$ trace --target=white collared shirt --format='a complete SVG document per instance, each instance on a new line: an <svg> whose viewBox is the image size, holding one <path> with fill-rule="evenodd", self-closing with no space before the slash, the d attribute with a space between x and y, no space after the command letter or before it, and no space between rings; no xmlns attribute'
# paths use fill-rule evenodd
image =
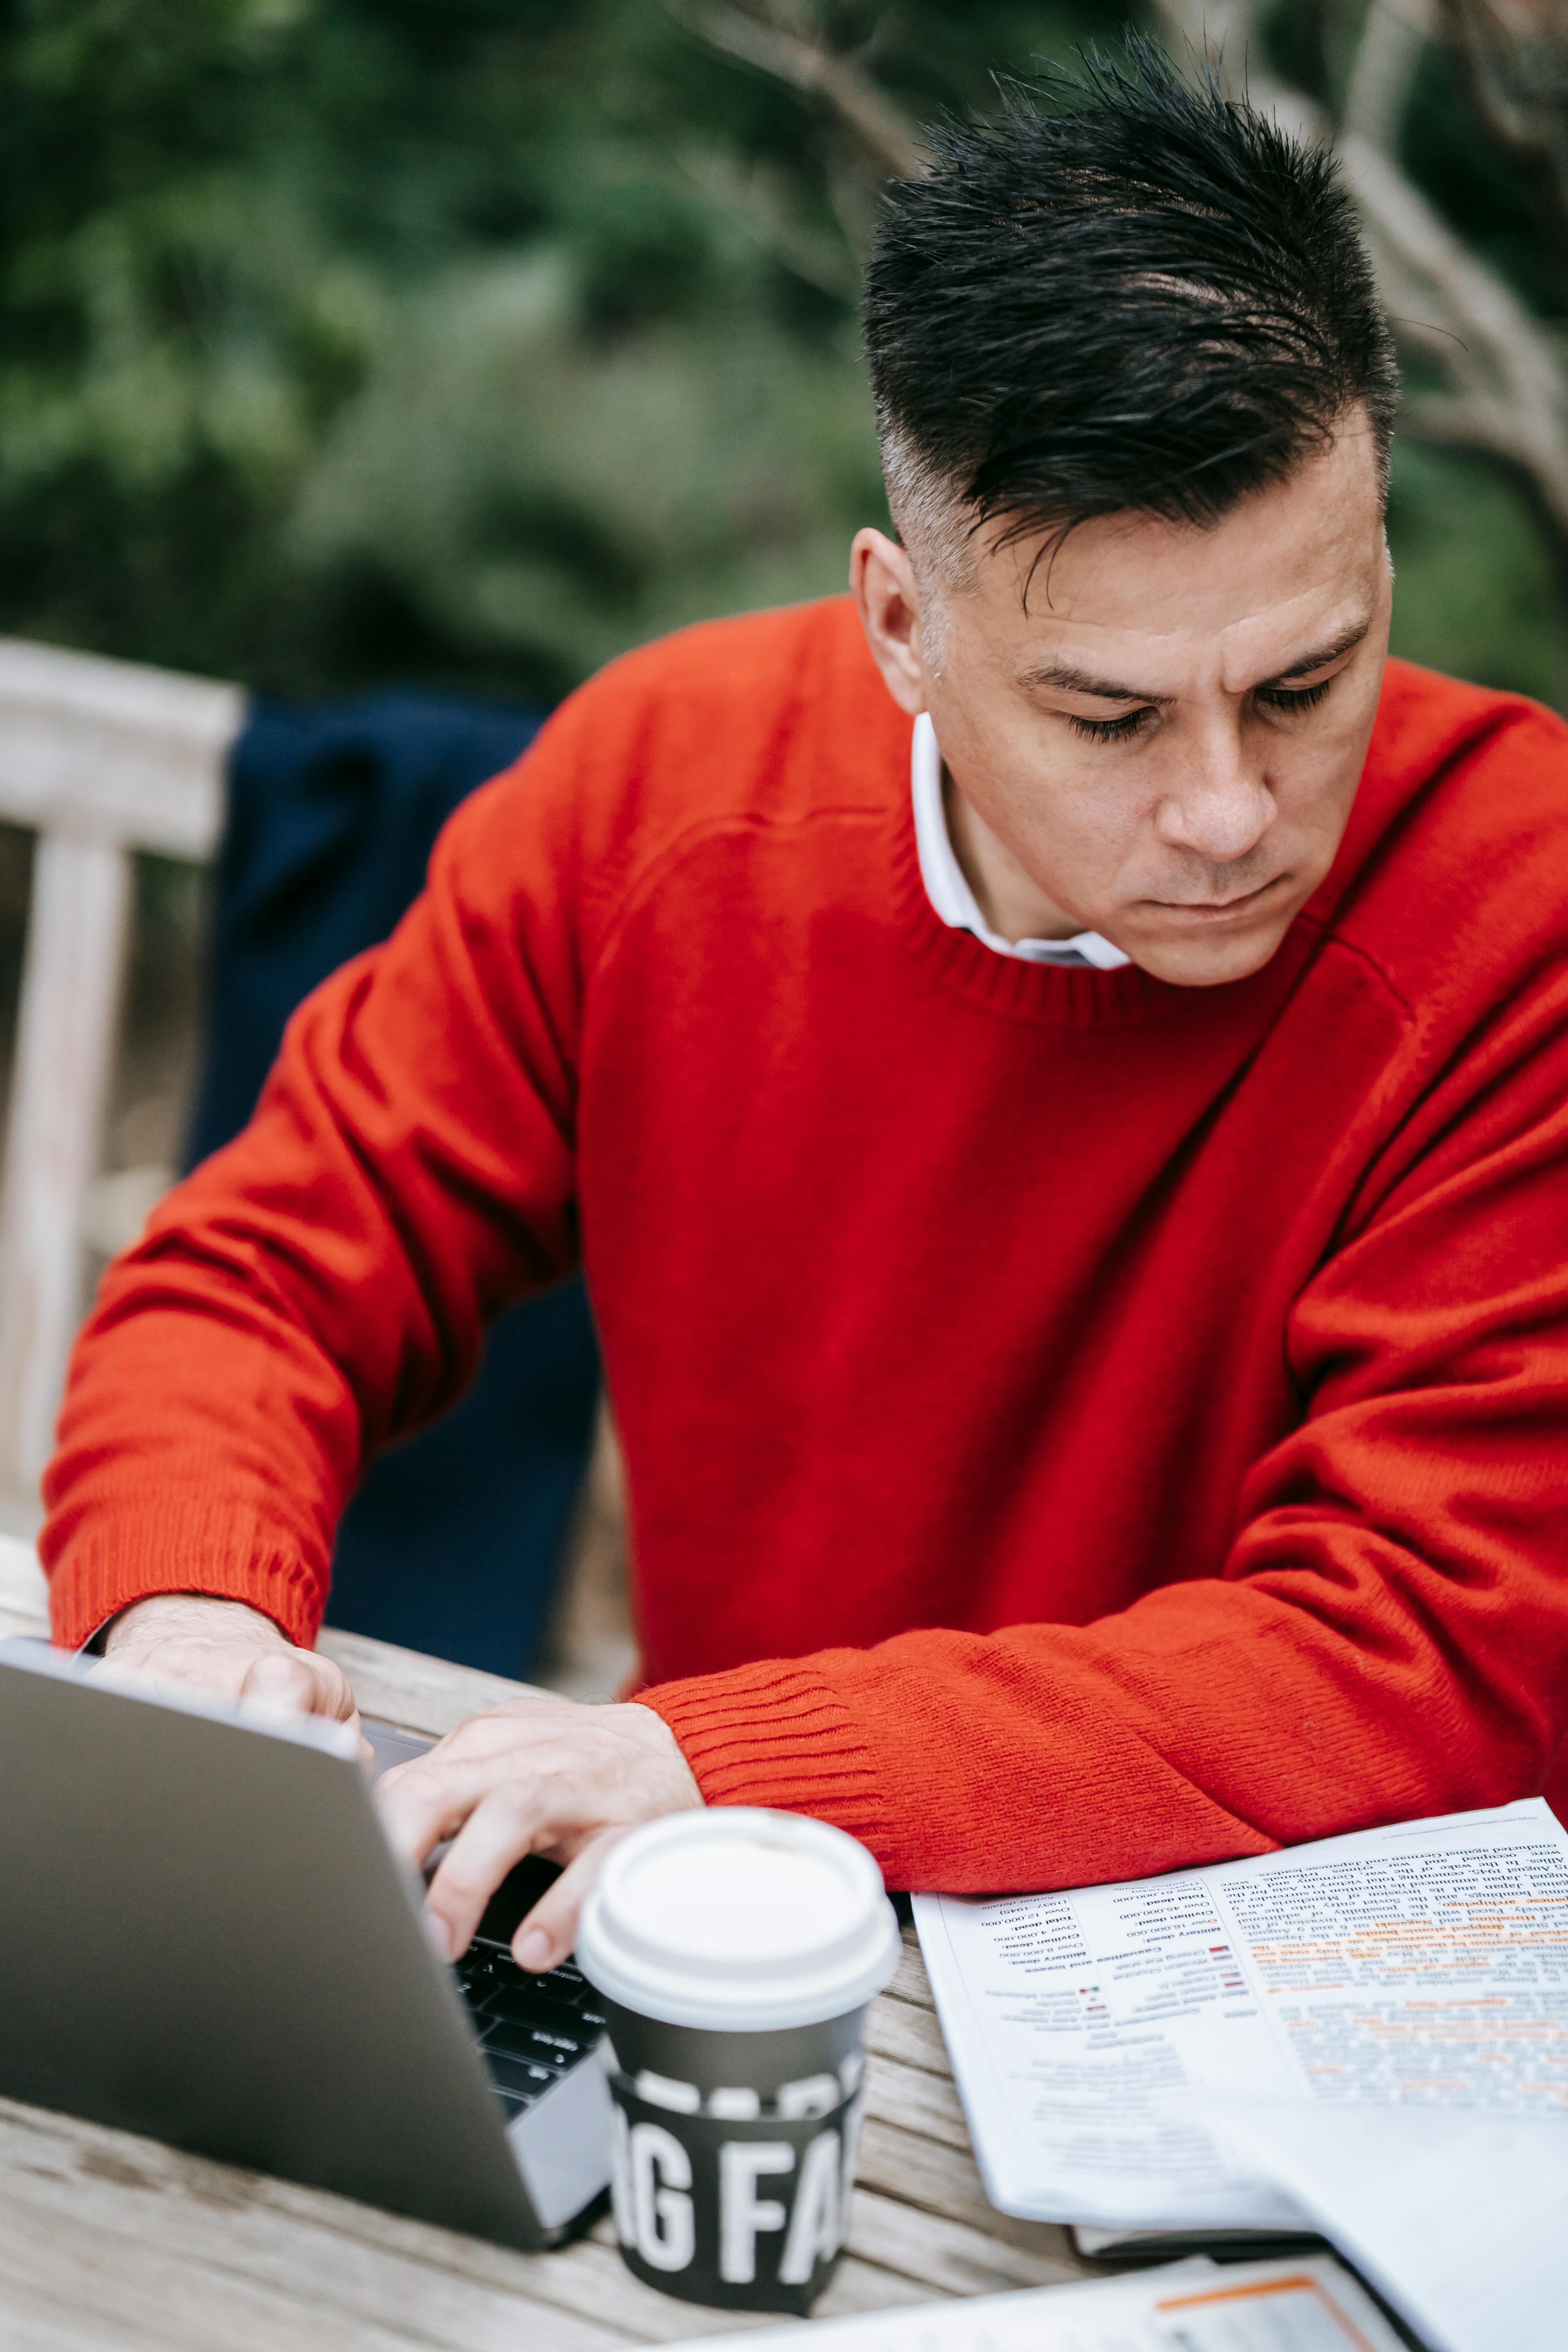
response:
<svg viewBox="0 0 1568 2352"><path fill-rule="evenodd" d="M1131 959L1099 934L1089 930L1064 940L1022 940L1012 943L988 928L953 849L943 804L942 757L929 713L922 713L915 719L911 757L911 784L916 840L921 878L933 910L947 927L964 929L994 952L1019 960L1113 970L1126 965Z"/></svg>

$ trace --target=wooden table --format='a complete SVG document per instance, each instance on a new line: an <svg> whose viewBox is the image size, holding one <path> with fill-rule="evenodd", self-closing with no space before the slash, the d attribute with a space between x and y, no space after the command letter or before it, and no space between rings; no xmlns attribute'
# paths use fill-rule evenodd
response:
<svg viewBox="0 0 1568 2352"><path fill-rule="evenodd" d="M607 2219L570 2248L530 2257L49 2112L0 2101L0 2346L9 2352L579 2352L736 2329L745 2318L677 2302L640 2284L622 2266ZM998 2216L984 2199L918 1950L910 1935L897 1979L872 2009L867 2116L848 2251L817 2317L1059 2281L1084 2274L1061 2230ZM354 1636L327 1633L321 1645L350 1673L363 1710L423 1734L440 1735L519 1685ZM42 1631L42 1584L27 1548L0 1538L0 1636Z"/></svg>

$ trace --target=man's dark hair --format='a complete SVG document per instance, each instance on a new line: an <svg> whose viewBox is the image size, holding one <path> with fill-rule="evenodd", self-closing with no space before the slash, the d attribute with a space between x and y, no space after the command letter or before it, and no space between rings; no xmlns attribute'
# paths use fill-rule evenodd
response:
<svg viewBox="0 0 1568 2352"><path fill-rule="evenodd" d="M1385 459L1398 388L1393 346L1350 201L1325 151L1296 142L1248 105L1224 97L1211 74L1189 87L1153 44L1134 38L1126 68L1098 60L1028 89L1006 85L1001 121L938 128L930 175L894 184L867 283L866 342L895 508L938 489L963 503L970 527L1001 518L1004 540L1128 509L1200 526L1215 520L1248 493L1285 478L1358 404L1367 413L1380 460Z"/></svg>

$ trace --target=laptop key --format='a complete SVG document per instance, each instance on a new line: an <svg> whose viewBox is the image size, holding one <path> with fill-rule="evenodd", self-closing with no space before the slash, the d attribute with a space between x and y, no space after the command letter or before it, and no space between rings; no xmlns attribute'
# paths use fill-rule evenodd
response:
<svg viewBox="0 0 1568 2352"><path fill-rule="evenodd" d="M575 1969L565 1962L542 1974L521 1969L511 1956L509 1947L473 1945L471 1953L484 1955L484 1962L505 1979L546 1989L561 1999L569 1999L587 1989L586 1981Z"/></svg>
<svg viewBox="0 0 1568 2352"><path fill-rule="evenodd" d="M560 1982L552 1976L542 1980L550 1997L580 2014L586 2011L596 2011L599 1996L584 1982Z"/></svg>
<svg viewBox="0 0 1568 2352"><path fill-rule="evenodd" d="M492 2049L563 2072L580 2061L584 2045L564 2042L563 2038L545 2035L528 2026L507 2021L479 2020L483 2032L481 2046L488 2055Z"/></svg>
<svg viewBox="0 0 1568 2352"><path fill-rule="evenodd" d="M482 2049L500 2051L559 2069L574 2064L588 2046L586 2042L544 2032L526 2023L503 2019L483 2018L477 2021L482 2032Z"/></svg>
<svg viewBox="0 0 1568 2352"><path fill-rule="evenodd" d="M569 2065L577 2062L591 2045L585 2037L569 2037L550 2029L542 2029L531 2021L482 2019L479 2020L487 2044L490 2040L489 2027L500 2024L501 2031L494 2039L509 2047L527 2047L530 2055L551 2065Z"/></svg>
<svg viewBox="0 0 1568 2352"><path fill-rule="evenodd" d="M488 2050L483 2053L492 2082L499 2090L512 2095L522 2105L539 2096L558 2077L555 2072L547 2067Z"/></svg>
<svg viewBox="0 0 1568 2352"><path fill-rule="evenodd" d="M586 2038L579 2011L550 2000L534 1986L525 1984L516 1987L495 1987L485 1993L480 2003L485 2019L499 2017L566 2036L574 2045L581 2045Z"/></svg>

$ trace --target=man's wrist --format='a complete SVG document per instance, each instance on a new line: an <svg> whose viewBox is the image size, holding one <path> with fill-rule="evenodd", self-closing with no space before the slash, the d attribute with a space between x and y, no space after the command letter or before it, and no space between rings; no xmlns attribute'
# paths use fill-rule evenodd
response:
<svg viewBox="0 0 1568 2352"><path fill-rule="evenodd" d="M689 1759L675 1729L656 1708L643 1706L642 1711L653 1719L663 1738L652 1737L649 1746L658 1754L661 1764L678 1801L670 1810L706 1808L707 1801ZM635 1699L628 1704L642 1706L641 1699Z"/></svg>
<svg viewBox="0 0 1568 2352"><path fill-rule="evenodd" d="M133 1642L169 1638L228 1641L246 1640L270 1646L289 1647L288 1640L271 1619L240 1601L191 1592L171 1592L147 1596L125 1608L102 1629L94 1644L105 1656Z"/></svg>

